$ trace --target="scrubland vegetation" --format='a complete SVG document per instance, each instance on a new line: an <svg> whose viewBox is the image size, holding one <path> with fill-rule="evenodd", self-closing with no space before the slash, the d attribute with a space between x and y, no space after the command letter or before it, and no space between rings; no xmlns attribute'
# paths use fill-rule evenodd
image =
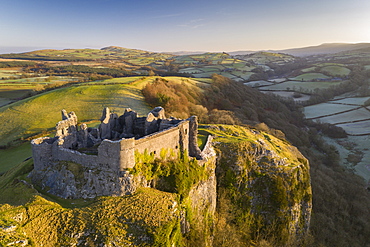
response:
<svg viewBox="0 0 370 247"><path fill-rule="evenodd" d="M246 123L283 139L285 138L298 148L310 160L313 195L313 210L311 230L313 239L307 241L313 241L312 246L322 245L327 246L335 245L340 246L361 246L369 241L367 232L370 232L370 224L364 218L370 211L370 199L364 182L357 176L339 165L339 156L334 147L327 144L318 134L318 130L334 137L342 137L346 135L341 129L331 125L307 122L298 106L291 102L282 103L273 97L265 95L252 88L247 88L243 84L232 81L222 76L214 75L212 84L203 88L202 103L208 111L208 122L232 124L237 123ZM232 225L227 228L231 238L238 238L238 227ZM211 118L212 112L219 116ZM233 239L232 241L240 242L240 239ZM229 200L222 196L220 200ZM160 83L168 85L164 80ZM322 228L331 230L321 231ZM190 90L185 87L182 90Z"/></svg>

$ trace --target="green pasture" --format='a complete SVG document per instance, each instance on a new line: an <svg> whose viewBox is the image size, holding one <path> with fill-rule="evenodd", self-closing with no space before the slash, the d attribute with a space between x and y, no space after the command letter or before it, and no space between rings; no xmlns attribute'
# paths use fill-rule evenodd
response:
<svg viewBox="0 0 370 247"><path fill-rule="evenodd" d="M366 179L364 180L370 182L370 166L369 162L370 158L370 149L369 151L370 136L349 136L348 139L353 142L357 144L356 148L363 152L364 155L361 161L354 168L356 173Z"/></svg>
<svg viewBox="0 0 370 247"><path fill-rule="evenodd" d="M192 75L196 78L210 78L214 72L209 72L207 73L200 73L194 74Z"/></svg>
<svg viewBox="0 0 370 247"><path fill-rule="evenodd" d="M254 74L254 72L248 72L236 71L232 71L231 73L236 76L240 77L245 80L247 80L251 77L250 76Z"/></svg>
<svg viewBox="0 0 370 247"><path fill-rule="evenodd" d="M232 73L228 72L220 72L222 73L217 73L225 77L227 77L233 80L237 80L235 81L242 80L238 77L233 75Z"/></svg>
<svg viewBox="0 0 370 247"><path fill-rule="evenodd" d="M208 66L206 67L201 67L200 69L204 72L209 73L207 72L211 72L215 73L220 72L221 69L215 66Z"/></svg>
<svg viewBox="0 0 370 247"><path fill-rule="evenodd" d="M314 71L316 68L317 67L310 67L308 68L302 69L301 72L306 73Z"/></svg>
<svg viewBox="0 0 370 247"><path fill-rule="evenodd" d="M234 59L231 59L227 58L229 59L224 59L220 62L223 64L233 64L234 63Z"/></svg>
<svg viewBox="0 0 370 247"><path fill-rule="evenodd" d="M366 121L364 121L353 123L338 124L337 126L338 126L344 129L348 134L353 135L357 135L370 134L370 120Z"/></svg>
<svg viewBox="0 0 370 247"><path fill-rule="evenodd" d="M199 68L191 67L189 68L184 68L179 70L180 73L193 73L191 74L199 73L203 73L203 68L202 70Z"/></svg>
<svg viewBox="0 0 370 247"><path fill-rule="evenodd" d="M319 118L318 121L323 122L334 124L353 121L358 121L363 120L370 119L370 111L364 108L362 108L348 112L343 113L325 117ZM370 128L369 131L370 133Z"/></svg>
<svg viewBox="0 0 370 247"><path fill-rule="evenodd" d="M274 85L273 83L261 80L262 81L251 81L243 84L251 87L265 86Z"/></svg>
<svg viewBox="0 0 370 247"><path fill-rule="evenodd" d="M313 118L322 117L327 115L336 114L351 110L358 108L358 106L344 105L336 104L324 103L320 103L322 104L313 105L305 107L304 108L304 113L307 119Z"/></svg>
<svg viewBox="0 0 370 247"><path fill-rule="evenodd" d="M146 114L150 109L145 103L139 88L135 84L131 85L112 84L104 85L82 85L59 89L44 93L0 108L0 122L3 123L0 132L0 145L6 145L7 143L19 138L36 134L48 129L52 129L61 118L60 111L65 108L68 112L73 111L77 114L79 121L87 121L93 119L99 119L103 108L108 106L114 111L121 114L125 108L129 107L136 110L140 114Z"/></svg>
<svg viewBox="0 0 370 247"><path fill-rule="evenodd" d="M100 80L87 83L90 84L103 84L101 83L110 84L128 84L144 79L148 78L146 77L121 77L119 78L115 78L103 80Z"/></svg>
<svg viewBox="0 0 370 247"><path fill-rule="evenodd" d="M308 81L318 79L326 79L331 78L321 73L306 73L304 74L303 74L293 78L289 78L290 80L303 81L301 80Z"/></svg>
<svg viewBox="0 0 370 247"><path fill-rule="evenodd" d="M155 60L154 58L144 57L136 57L138 58L129 59L128 62L129 62L136 65L143 66L148 65L156 61Z"/></svg>
<svg viewBox="0 0 370 247"><path fill-rule="evenodd" d="M16 84L15 86L14 84L6 85L5 86L0 84L0 98L13 99L21 98L22 97L26 96L34 87L34 86L27 84L23 87L21 83L21 85Z"/></svg>
<svg viewBox="0 0 370 247"><path fill-rule="evenodd" d="M285 78L279 78L275 79L269 80L269 82L277 83L281 83L287 81L287 79Z"/></svg>
<svg viewBox="0 0 370 247"><path fill-rule="evenodd" d="M318 63L314 65L320 67L331 66L343 66L343 64L337 63L327 63L323 62L325 63Z"/></svg>
<svg viewBox="0 0 370 247"><path fill-rule="evenodd" d="M23 87L11 85L9 86L0 86L0 107L1 107L15 101L16 99L23 98L29 94L32 90L32 88L35 88L28 85L24 87Z"/></svg>
<svg viewBox="0 0 370 247"><path fill-rule="evenodd" d="M289 98L297 102L303 102L309 100L311 96L310 95L302 94L302 96L298 98L294 97L295 92L283 91L260 91L267 94L271 93L278 96L286 98Z"/></svg>
<svg viewBox="0 0 370 247"><path fill-rule="evenodd" d="M192 78L192 79L200 82L204 84L209 84L213 83L212 79L210 78Z"/></svg>
<svg viewBox="0 0 370 247"><path fill-rule="evenodd" d="M20 74L20 70L18 69L0 69L0 80L1 78L18 77Z"/></svg>
<svg viewBox="0 0 370 247"><path fill-rule="evenodd" d="M197 86L199 84L203 84L203 81L201 80L191 78L179 77L171 76L167 76L169 77L158 77L161 78L168 80L172 82L179 83L184 83L188 85L191 84L189 85ZM147 79L148 80L151 78ZM153 80L155 79L150 79ZM212 80L207 80L210 81Z"/></svg>
<svg viewBox="0 0 370 247"><path fill-rule="evenodd" d="M0 163L0 174L7 171L13 167L20 163L24 160L32 156L31 147L30 143L26 142L18 146L9 148L7 149L0 149L0 158L1 156Z"/></svg>
<svg viewBox="0 0 370 247"><path fill-rule="evenodd" d="M76 79L76 77L72 77L56 76L49 77L47 76L44 76L40 77L35 77L16 79L10 79L0 80L0 86L6 84L24 84L30 83L33 84L37 83L40 84L47 84L54 83L60 81L72 81Z"/></svg>
<svg viewBox="0 0 370 247"><path fill-rule="evenodd" d="M316 89L325 89L331 87L329 86L338 85L342 83L343 82L311 82L303 81L305 82L299 81L288 81L281 83L272 85L260 88L260 90L269 90L276 91L292 90L300 92L304 92L308 90L311 91L312 89L312 91Z"/></svg>
<svg viewBox="0 0 370 247"><path fill-rule="evenodd" d="M234 64L233 62L233 67L237 69L243 68L247 66L246 65L245 61L239 60L237 60Z"/></svg>
<svg viewBox="0 0 370 247"><path fill-rule="evenodd" d="M321 71L324 73L326 73L332 76L348 76L350 74L351 70L347 68L342 66L332 65L331 66L327 66L322 68Z"/></svg>
<svg viewBox="0 0 370 247"><path fill-rule="evenodd" d="M337 100L333 100L328 102L334 103L347 104L357 105L359 106L364 105L365 102L370 99L370 97L354 97L350 98L348 98Z"/></svg>
<svg viewBox="0 0 370 247"><path fill-rule="evenodd" d="M365 181L370 182L370 166L368 161L370 160L370 152L368 148L370 141L370 136L348 136L347 138L335 139L329 138L324 136L325 141L329 144L335 146L340 156L341 160L341 164L352 170L357 174L365 179ZM362 160L355 166L351 163L349 163L347 159L349 155L357 152L358 151L363 153Z"/></svg>
<svg viewBox="0 0 370 247"><path fill-rule="evenodd" d="M8 104L12 102L13 101L6 98L1 98L0 96L0 107L1 107Z"/></svg>
<svg viewBox="0 0 370 247"><path fill-rule="evenodd" d="M60 59L62 60L64 58L69 60L74 58L79 59L95 60L104 59L130 59L136 64L140 65L144 65L152 62L155 60L164 60L173 56L169 54L153 53L140 50L122 48L116 47L108 50L90 49L76 49L54 50L42 50L20 54L24 57L32 58L33 57L39 58L43 56L46 60L50 58L51 60Z"/></svg>

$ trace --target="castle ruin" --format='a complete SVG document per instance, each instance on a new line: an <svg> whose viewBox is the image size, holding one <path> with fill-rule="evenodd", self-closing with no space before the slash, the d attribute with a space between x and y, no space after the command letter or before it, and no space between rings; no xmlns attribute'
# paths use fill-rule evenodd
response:
<svg viewBox="0 0 370 247"><path fill-rule="evenodd" d="M145 117L139 117L136 112L127 108L122 116L110 112L109 108L105 108L100 119L101 123L98 128L91 128L84 124L78 125L77 115L73 112L69 113L62 109L62 120L56 124L56 137L40 137L31 141L34 164L34 169L30 175L32 181L53 194L66 198L91 198L103 195L121 195L133 193L138 185L146 182L132 176L127 169L135 167L135 153L147 153L159 158L162 150L170 150L172 154L188 155L202 161L207 151L202 152L197 145L197 137L198 125L196 115L184 120L166 118L163 107L156 107Z"/></svg>

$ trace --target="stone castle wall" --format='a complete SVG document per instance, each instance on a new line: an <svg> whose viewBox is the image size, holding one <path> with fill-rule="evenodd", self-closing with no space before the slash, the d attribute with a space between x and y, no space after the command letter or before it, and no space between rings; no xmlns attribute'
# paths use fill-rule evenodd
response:
<svg viewBox="0 0 370 247"><path fill-rule="evenodd" d="M46 177L54 176L58 181L60 188L67 177L75 176L67 171L57 171L59 161L68 161L81 165L81 170L85 171L84 177L88 176L94 191L89 192L88 198L92 195L112 195L123 194L133 191L135 186L133 181L127 170L135 166L135 152L152 154L156 157L160 158L161 152L164 149L175 155L181 154L201 159L203 155L199 149L196 142L197 136L197 117L192 117L185 120L163 119L164 113L162 109L156 109L155 113L149 112L150 120L146 119L145 130L140 130L139 132L151 133L143 136L129 137L135 134L131 131L137 127L131 124L135 122L135 118L130 122L130 126L123 126L130 131L119 133L118 123L113 119L119 119L110 117L110 127L88 130L85 125L78 128L76 115L74 113L66 114L65 110L62 113L63 120L57 124L57 134L55 138L43 137L31 141L34 160L34 170L31 174L32 180L38 182L36 180L47 181L47 184L53 184L52 180ZM94 154L86 154L73 149L77 147L85 147L87 142L92 142L92 140L97 143L97 152ZM127 138L121 138L113 140L107 139L102 140L97 137L100 132L105 136L110 136L127 135ZM81 196L77 190L73 190L72 196L60 189L61 196L67 198L77 198ZM114 191L109 191L106 185L101 185L109 177L111 182L116 184ZM99 171L94 179L93 173L85 173L90 170ZM136 115L130 110L127 115L136 117ZM109 109L104 110L105 115L109 114ZM107 174L104 178L100 176L102 173ZM102 124L107 124L102 121Z"/></svg>
<svg viewBox="0 0 370 247"><path fill-rule="evenodd" d="M185 120L176 126L148 135L136 140L134 138L122 139L114 141L106 139L102 141L98 148L98 155L88 155L75 150L65 148L52 138L46 138L44 137L36 139L31 142L32 145L34 161L36 170L41 170L46 168L51 161L69 161L88 166L95 167L99 165L103 165L117 171L121 171L135 166L135 151L142 153L146 152L150 153L154 153L155 157L160 157L160 153L162 149L173 149L176 156L179 150L181 152L188 156L189 144L189 121Z"/></svg>

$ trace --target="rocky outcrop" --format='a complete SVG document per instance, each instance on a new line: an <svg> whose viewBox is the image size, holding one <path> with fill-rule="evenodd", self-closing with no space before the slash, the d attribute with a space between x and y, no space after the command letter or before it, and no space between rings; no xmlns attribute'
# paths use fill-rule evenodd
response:
<svg viewBox="0 0 370 247"><path fill-rule="evenodd" d="M129 172L125 171L118 173L108 167L89 167L73 162L57 162L50 165L42 171L34 171L32 177L38 179L33 179L33 182L50 193L60 197L69 199L80 198L86 199L89 198L94 198L97 196L104 196L108 195L115 196L120 196L134 193L138 187L147 187L146 180L145 182L141 176L132 176Z"/></svg>
<svg viewBox="0 0 370 247"><path fill-rule="evenodd" d="M252 130L242 130L248 133L249 140L233 142L219 142L217 146L219 153L218 168L217 172L221 186L228 188L236 188L231 193L235 196L230 200L235 203L243 201L242 207L244 212L250 215L250 219L258 219L263 229L272 228L268 229L286 241L304 236L308 231L310 223L312 204L312 196L308 161L295 147L291 146L285 142L267 134ZM234 134L237 138L239 134Z"/></svg>

